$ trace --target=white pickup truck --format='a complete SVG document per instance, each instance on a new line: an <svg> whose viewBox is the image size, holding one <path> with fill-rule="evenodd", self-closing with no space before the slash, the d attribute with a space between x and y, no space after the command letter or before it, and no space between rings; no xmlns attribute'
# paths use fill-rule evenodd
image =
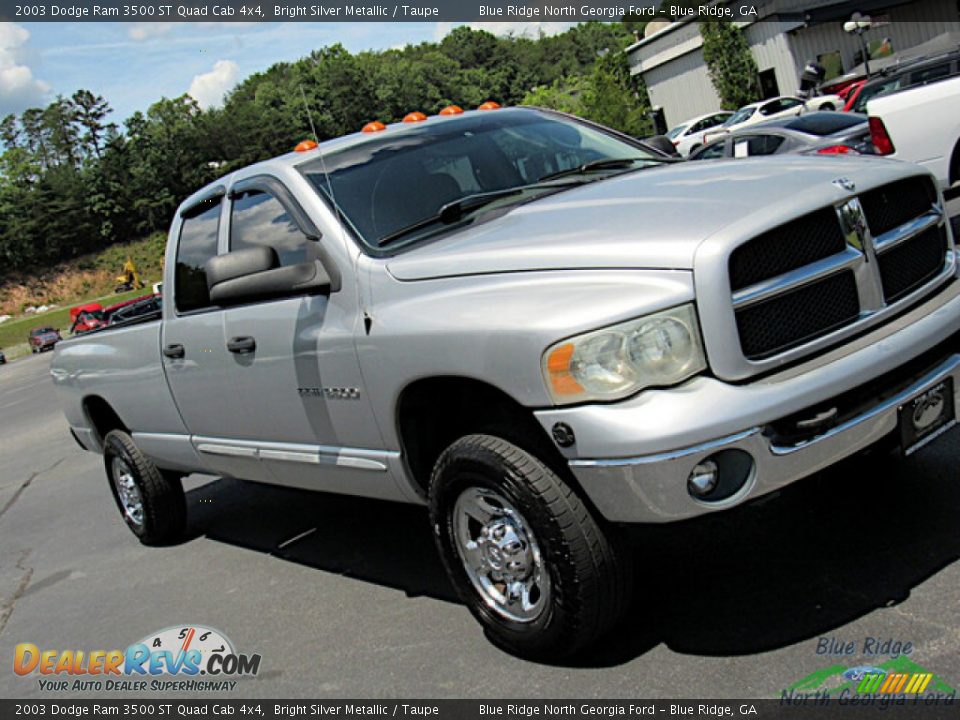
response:
<svg viewBox="0 0 960 720"><path fill-rule="evenodd" d="M947 188L960 180L960 75L945 80L911 88L869 101L867 108L872 138L878 154L920 164L932 172L937 178L942 188Z"/></svg>

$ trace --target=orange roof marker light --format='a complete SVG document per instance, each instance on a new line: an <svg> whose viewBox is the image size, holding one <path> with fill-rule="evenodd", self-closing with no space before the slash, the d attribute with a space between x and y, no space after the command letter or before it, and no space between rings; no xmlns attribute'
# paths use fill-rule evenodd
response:
<svg viewBox="0 0 960 720"><path fill-rule="evenodd" d="M464 112L462 108L456 105L449 105L441 110L438 115L445 116L458 115Z"/></svg>
<svg viewBox="0 0 960 720"><path fill-rule="evenodd" d="M427 116L423 113L418 111L414 111L407 114L403 119L403 123L408 123L421 122L427 120Z"/></svg>
<svg viewBox="0 0 960 720"><path fill-rule="evenodd" d="M499 109L501 106L497 103L493 101L487 101L478 106L478 110L482 111Z"/></svg>
<svg viewBox="0 0 960 720"><path fill-rule="evenodd" d="M362 132L367 133L373 133L382 131L386 129L386 126L382 122L376 121L372 121L363 126Z"/></svg>
<svg viewBox="0 0 960 720"><path fill-rule="evenodd" d="M295 152L307 152L314 149L318 147L317 141L307 139L302 141L295 146Z"/></svg>

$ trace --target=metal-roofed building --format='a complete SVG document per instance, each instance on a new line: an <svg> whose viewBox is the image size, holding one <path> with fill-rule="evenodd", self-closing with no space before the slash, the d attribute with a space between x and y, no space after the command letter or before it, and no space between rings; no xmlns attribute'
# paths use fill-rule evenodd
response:
<svg viewBox="0 0 960 720"><path fill-rule="evenodd" d="M944 34L960 32L960 10L957 0L866 0L856 3L831 0L771 0L765 3L757 2L758 18L740 23L758 67L764 98L798 92L800 75L807 62L818 60L837 74L849 72L861 62L859 39L843 31L843 24L854 11L871 15L875 23L865 36L868 41L887 41L894 52L904 52ZM647 36L626 49L632 73L640 75L646 84L652 105L662 107L669 127L688 118L720 109L720 100L708 75L702 52L702 40L697 19L686 19L679 22L650 24Z"/></svg>

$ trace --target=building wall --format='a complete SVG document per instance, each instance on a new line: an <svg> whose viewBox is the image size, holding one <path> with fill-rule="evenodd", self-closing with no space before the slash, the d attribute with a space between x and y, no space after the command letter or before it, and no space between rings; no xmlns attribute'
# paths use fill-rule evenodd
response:
<svg viewBox="0 0 960 720"><path fill-rule="evenodd" d="M891 23L870 29L864 36L867 41L891 38L894 52L903 51L947 32L956 32L960 26L960 15L957 0L927 0L923 2L892 8L887 11L880 11L877 15L888 15ZM839 50L842 54L845 73L855 68L854 55L860 48L859 40L843 31L842 22L822 24L807 28L799 27L788 33L789 44L793 57L800 68L820 54ZM941 19L952 15L956 19L952 22Z"/></svg>
<svg viewBox="0 0 960 720"><path fill-rule="evenodd" d="M691 117L720 109L720 101L707 73L703 58L698 23L688 22L673 25L628 50L631 73L640 74L646 83L652 104L663 108L668 126L673 126ZM841 21L806 27L797 22L766 19L752 24L741 23L760 71L774 69L780 94L795 94L799 88L799 75L806 63L821 54L839 50L843 56L844 70L848 72L854 65L854 54L859 48L859 40L843 32ZM945 32L958 30L958 22L931 19L956 16L959 22L958 0L926 0L877 13L889 16L891 23L871 30L866 37L870 40L890 37L895 51L905 50Z"/></svg>
<svg viewBox="0 0 960 720"><path fill-rule="evenodd" d="M720 100L707 73L701 49L697 49L649 71L643 74L647 86L651 104L663 108L668 127L672 127L689 118L717 110L720 106Z"/></svg>
<svg viewBox="0 0 960 720"><path fill-rule="evenodd" d="M791 23L775 20L765 20L746 27L744 31L760 72L770 69L774 70L780 95L795 94L799 88L799 76L805 63L798 64L795 56L791 51L789 39L786 33L796 27L798 23Z"/></svg>

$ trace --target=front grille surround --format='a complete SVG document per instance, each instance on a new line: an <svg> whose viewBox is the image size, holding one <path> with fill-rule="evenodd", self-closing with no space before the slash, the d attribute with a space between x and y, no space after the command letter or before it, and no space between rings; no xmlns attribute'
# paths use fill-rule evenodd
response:
<svg viewBox="0 0 960 720"><path fill-rule="evenodd" d="M725 259L725 273L698 284L698 295L703 301L702 287L718 290L725 286L729 304L727 309L701 306L701 325L706 329L727 325L734 343L721 337L706 338L711 365L721 378L742 379L805 357L879 324L915 300L943 285L956 271L953 243L939 196L932 182L924 175L889 182L802 215L739 244L716 259ZM720 363L715 362L716 348L726 351ZM891 197L904 200L888 208Z"/></svg>

